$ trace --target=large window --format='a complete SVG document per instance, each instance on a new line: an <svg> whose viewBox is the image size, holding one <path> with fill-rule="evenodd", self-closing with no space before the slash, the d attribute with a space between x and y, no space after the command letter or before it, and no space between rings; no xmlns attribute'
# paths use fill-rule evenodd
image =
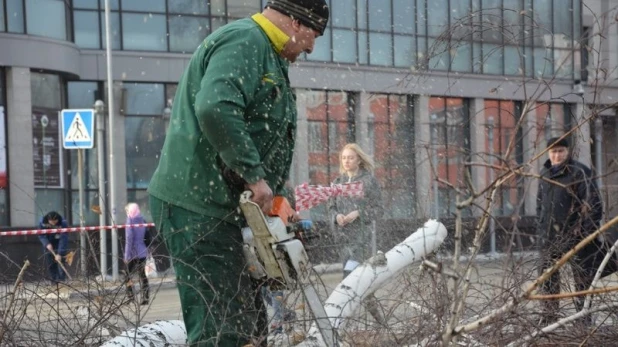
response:
<svg viewBox="0 0 618 347"><path fill-rule="evenodd" d="M6 121L7 117L6 112L6 102L5 97L6 93L4 68L0 68L0 225L9 225L8 192L9 187L8 184L7 170L6 133Z"/></svg>
<svg viewBox="0 0 618 347"><path fill-rule="evenodd" d="M370 97L369 104L370 111L369 116L369 129L368 136L373 145L371 149L375 163L375 175L382 187L382 195L385 212L384 218L413 218L415 209L415 179L414 134L414 120L412 97L403 95L374 94Z"/></svg>
<svg viewBox="0 0 618 347"><path fill-rule="evenodd" d="M65 189L64 162L61 138L59 112L63 107L63 96L62 81L59 75L31 72L32 114L33 148L34 181L35 189L35 214L33 222L38 222L42 216L51 211L56 211L69 218L66 214L69 210L66 202Z"/></svg>
<svg viewBox="0 0 618 347"><path fill-rule="evenodd" d="M112 49L148 51L193 52L208 34L228 22L260 12L265 1L255 0L226 0L211 1L179 0L116 0L111 2L110 11ZM75 0L73 4L73 12L75 31L75 41L81 48L100 49L105 48L105 32L104 9L103 1L89 0Z"/></svg>
<svg viewBox="0 0 618 347"><path fill-rule="evenodd" d="M456 192L454 188L465 190L466 186L464 179L465 162L469 156L470 148L469 105L468 100L459 98L430 97L429 110L431 122L430 128L432 137L432 179L435 183L436 172L440 181L438 185L438 199L439 217L451 217L455 214ZM465 214L469 214L469 210L464 210Z"/></svg>
<svg viewBox="0 0 618 347"><path fill-rule="evenodd" d="M157 166L165 137L167 127L169 120L166 108L170 107L177 85L168 85L156 83L124 83L126 103L125 107L126 113L125 122L127 186L129 201L137 202L143 207L146 216L148 212L148 197L146 191L151 178Z"/></svg>
<svg viewBox="0 0 618 347"><path fill-rule="evenodd" d="M354 121L354 103L352 95L345 92L305 90L298 91L299 104L306 107L308 126L309 175L311 184L328 185L339 175L339 153L345 144L354 141L355 126ZM321 205L311 210L313 219L325 219L326 205Z"/></svg>
<svg viewBox="0 0 618 347"><path fill-rule="evenodd" d="M521 128L516 127L521 116L521 104L511 101L485 100L485 114L486 140L485 147L487 151L487 162L498 167L516 167L523 163L523 140ZM523 188L524 182L523 177L516 176L504 183L501 187L499 192L496 196L495 204L494 215L509 215L523 210ZM496 179L498 175L502 174L506 171L495 171L490 173L488 168L486 171L486 179L489 184L491 178ZM493 144L489 140L491 130L493 138Z"/></svg>
<svg viewBox="0 0 618 347"><path fill-rule="evenodd" d="M388 66L474 73L544 77L555 76L559 78L579 79L580 52L578 43L581 38L581 0L392 0L380 1L358 0L330 0L331 19L323 37L317 39L314 53L307 56L308 60Z"/></svg>

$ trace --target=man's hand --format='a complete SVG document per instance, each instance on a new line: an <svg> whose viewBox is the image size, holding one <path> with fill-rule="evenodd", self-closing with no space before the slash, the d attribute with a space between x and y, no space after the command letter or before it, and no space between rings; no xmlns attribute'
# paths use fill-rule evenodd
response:
<svg viewBox="0 0 618 347"><path fill-rule="evenodd" d="M248 189L252 192L251 200L259 205L264 213L267 214L271 211L273 202L273 193L271 189L268 185L265 180L262 179L257 182L253 184L247 184L246 187Z"/></svg>
<svg viewBox="0 0 618 347"><path fill-rule="evenodd" d="M50 242L46 247L49 252L52 253L54 252L53 246Z"/></svg>
<svg viewBox="0 0 618 347"><path fill-rule="evenodd" d="M62 256L58 254L55 255L55 259L57 262L61 262L62 258Z"/></svg>

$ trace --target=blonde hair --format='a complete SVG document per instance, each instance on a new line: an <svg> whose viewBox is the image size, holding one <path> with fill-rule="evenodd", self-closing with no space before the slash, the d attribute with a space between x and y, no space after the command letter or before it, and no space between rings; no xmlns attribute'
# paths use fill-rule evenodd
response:
<svg viewBox="0 0 618 347"><path fill-rule="evenodd" d="M362 150L360 146L355 143L349 143L344 146L339 155L340 167L340 174L347 173L344 169L342 160L341 159L343 152L347 149L354 151L358 155L360 160L359 167L371 172L372 172L374 168L374 164L370 157Z"/></svg>

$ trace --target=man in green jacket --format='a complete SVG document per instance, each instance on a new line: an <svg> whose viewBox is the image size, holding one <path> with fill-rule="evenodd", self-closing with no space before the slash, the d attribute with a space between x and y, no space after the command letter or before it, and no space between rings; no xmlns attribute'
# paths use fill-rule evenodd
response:
<svg viewBox="0 0 618 347"><path fill-rule="evenodd" d="M253 287L245 268L240 230L245 222L238 208L240 192L251 189L254 201L266 212L271 209L273 194L282 194L289 173L295 140L296 124L295 97L288 78L288 67L302 52L311 53L316 38L324 33L329 15L325 0L269 0L263 12L227 25L210 34L197 49L179 83L175 98L169 127L159 163L149 185L150 207L154 220L164 239L173 260L188 339L190 346L241 346L248 343L264 344L265 315L259 294Z"/></svg>

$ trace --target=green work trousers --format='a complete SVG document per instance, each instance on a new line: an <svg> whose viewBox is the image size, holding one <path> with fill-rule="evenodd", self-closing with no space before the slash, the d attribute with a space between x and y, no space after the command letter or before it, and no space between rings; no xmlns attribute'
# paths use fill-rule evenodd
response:
<svg viewBox="0 0 618 347"><path fill-rule="evenodd" d="M234 347L252 343L257 346L263 345L267 331L266 314L260 293L246 271L246 264L242 250L242 237L239 227L221 220L192 212L150 196L150 207L154 223L161 234L169 251L176 274L177 283L188 340L190 346L211 346Z"/></svg>

